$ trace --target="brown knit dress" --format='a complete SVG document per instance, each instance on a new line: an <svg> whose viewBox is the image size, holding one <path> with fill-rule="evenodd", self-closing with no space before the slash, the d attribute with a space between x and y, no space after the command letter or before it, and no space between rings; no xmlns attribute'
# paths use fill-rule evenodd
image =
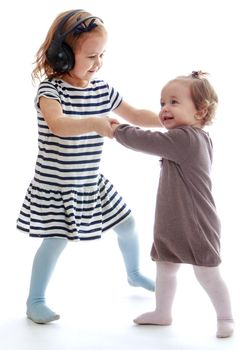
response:
<svg viewBox="0 0 248 350"><path fill-rule="evenodd" d="M208 133L201 129L187 126L172 129L167 132L148 131L126 125L120 125L115 132L115 137L118 142L130 149L161 157L161 170L157 194L154 228L154 240L151 251L151 258L156 261L165 261L177 263L186 263L201 266L211 267L216 266L221 262L220 255L220 224L211 190L211 181L210 176L212 160L212 143Z"/></svg>

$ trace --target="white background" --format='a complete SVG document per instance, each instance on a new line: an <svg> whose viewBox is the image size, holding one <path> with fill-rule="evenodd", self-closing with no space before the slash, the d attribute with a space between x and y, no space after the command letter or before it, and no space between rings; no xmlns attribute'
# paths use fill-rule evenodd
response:
<svg viewBox="0 0 248 350"><path fill-rule="evenodd" d="M242 338L243 317L247 311L247 288L246 284L247 268L247 159L247 128L248 124L247 107L247 35L248 31L246 1L194 0L142 0L111 1L107 0L70 0L16 1L1 4L1 51L0 58L1 68L1 184L1 242L0 247L1 279L0 318L6 338L1 337L6 349L16 350L19 342L27 349L32 342L26 332L27 343L20 337L8 347L8 338L16 326L17 334L23 326L25 314L25 304L33 256L40 242L17 231L15 227L17 217L28 185L33 176L37 150L37 135L36 116L33 103L37 87L32 85L31 74L35 54L44 39L48 29L57 14L68 9L83 8L102 18L109 33L109 41L103 67L98 76L105 79L121 93L126 101L137 107L159 111L160 90L168 80L182 74L187 74L194 70L202 70L210 73L209 78L218 93L220 101L216 121L208 130L212 136L214 145L213 188L217 207L222 223L222 242L223 274L230 287L238 329L236 339ZM102 290L103 298L109 296L114 297L119 292L127 308L116 301L115 310L124 311L128 323L121 324L121 316L118 312L119 332L126 332L125 325L129 328L136 310L132 311L140 303L139 313L154 304L153 295L148 297L141 291L134 291L126 285L124 269L113 232L109 232L98 242L71 244L62 257L49 290L54 303L61 309L75 305L83 319L83 306L79 303L87 296L86 285L90 296L93 290ZM149 256L152 239L154 204L159 173L158 159L127 150L112 140L106 140L105 151L102 164L102 171L116 186L134 212L139 229L142 267L147 273L154 275L155 270ZM175 302L175 317L184 321L185 312L193 313L192 328L196 327L194 313L204 318L203 312L197 310L206 302L206 313L213 311L197 286L189 270L185 266L180 276L178 298ZM214 319L212 312L203 328L205 338L213 342L208 327ZM95 340L84 348L103 348ZM108 313L105 302L103 311L99 302L97 313ZM243 349L238 343L225 343L226 347L235 345L235 350ZM68 349L62 345L54 344L51 349ZM114 282L110 292L107 288L109 279ZM67 326L75 315L71 309ZM82 348L75 342L73 349ZM190 304L190 310L182 310ZM171 349L178 348L172 342ZM74 294L78 289L81 297ZM195 298L200 298L197 307ZM93 325L88 332L94 332ZM182 349L187 349L187 341Z"/></svg>

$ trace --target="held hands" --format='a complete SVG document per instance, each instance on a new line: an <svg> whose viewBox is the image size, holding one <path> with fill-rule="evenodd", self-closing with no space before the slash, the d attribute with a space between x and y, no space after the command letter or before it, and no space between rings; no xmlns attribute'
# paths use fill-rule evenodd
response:
<svg viewBox="0 0 248 350"><path fill-rule="evenodd" d="M118 121L114 120L115 121L111 122L111 126L113 131L113 135L116 129L120 124Z"/></svg>
<svg viewBox="0 0 248 350"><path fill-rule="evenodd" d="M99 134L102 136L110 137L112 140L114 132L115 128L119 125L119 123L116 119L107 117L103 117L105 118L95 118L94 121L94 130Z"/></svg>

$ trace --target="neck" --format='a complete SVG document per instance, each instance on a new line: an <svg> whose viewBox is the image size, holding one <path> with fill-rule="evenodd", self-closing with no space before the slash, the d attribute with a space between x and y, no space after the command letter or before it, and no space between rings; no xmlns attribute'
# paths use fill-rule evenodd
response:
<svg viewBox="0 0 248 350"><path fill-rule="evenodd" d="M80 87L84 88L85 87L89 84L89 81L87 80L83 80L78 78L74 76L69 72L64 75L63 80L73 86Z"/></svg>
<svg viewBox="0 0 248 350"><path fill-rule="evenodd" d="M203 123L199 121L200 122L196 121L198 122L192 124L191 126L197 128L201 128L201 130L204 126Z"/></svg>

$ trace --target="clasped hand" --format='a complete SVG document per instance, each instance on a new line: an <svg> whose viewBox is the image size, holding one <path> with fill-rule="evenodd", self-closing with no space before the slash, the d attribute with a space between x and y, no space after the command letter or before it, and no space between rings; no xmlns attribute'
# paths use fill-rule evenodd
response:
<svg viewBox="0 0 248 350"><path fill-rule="evenodd" d="M113 118L105 117L103 118L97 118L96 126L95 127L95 131L101 135L101 136L105 136L111 138L112 140L114 132L116 128L119 124L118 120L117 120Z"/></svg>

